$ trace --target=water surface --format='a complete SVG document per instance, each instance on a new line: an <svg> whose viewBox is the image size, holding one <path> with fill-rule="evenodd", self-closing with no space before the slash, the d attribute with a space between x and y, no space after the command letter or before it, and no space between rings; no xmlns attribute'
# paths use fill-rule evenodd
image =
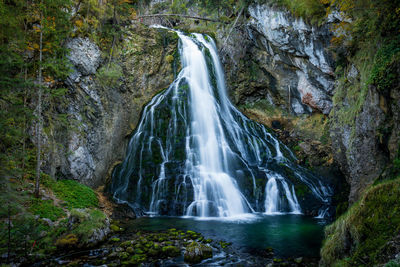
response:
<svg viewBox="0 0 400 267"><path fill-rule="evenodd" d="M223 219L208 220L192 218L172 217L145 217L134 220L128 227L132 229L152 231L166 230L172 228L183 230L192 230L201 233L206 238L211 238L215 240L223 240L228 242L232 242L232 246L239 251L251 253L255 251L264 249L268 247L273 247L276 257L295 257L299 256L314 257L318 257L320 248L322 243L324 222L320 220L300 215L282 215L270 216L260 214L249 217L235 220Z"/></svg>

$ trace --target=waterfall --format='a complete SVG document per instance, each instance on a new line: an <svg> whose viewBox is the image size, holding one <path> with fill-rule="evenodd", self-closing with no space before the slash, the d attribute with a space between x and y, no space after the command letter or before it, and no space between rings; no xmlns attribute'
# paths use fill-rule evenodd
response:
<svg viewBox="0 0 400 267"><path fill-rule="evenodd" d="M115 199L120 202L125 202L136 208L140 207L149 214L166 215L180 215L206 217L231 217L247 213L262 212L269 214L286 212L301 213L301 208L296 193L295 186L305 186L312 196L307 199L318 209L329 204L329 192L316 176L295 164L296 159L292 152L270 133L267 128L248 119L233 106L227 95L223 71L214 41L208 35L194 34L187 35L177 31L180 40L179 49L182 68L177 77L170 87L157 95L144 109L141 119L129 143L125 160L114 169L111 190Z"/></svg>

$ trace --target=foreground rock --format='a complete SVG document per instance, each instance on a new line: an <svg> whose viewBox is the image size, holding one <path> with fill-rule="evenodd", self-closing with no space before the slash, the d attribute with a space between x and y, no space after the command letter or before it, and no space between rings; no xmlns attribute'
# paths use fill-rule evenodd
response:
<svg viewBox="0 0 400 267"><path fill-rule="evenodd" d="M195 242L192 242L191 244L186 247L186 252L185 250L184 258L185 262L192 263L192 264L201 262L202 260L213 257L212 256L212 249L210 246Z"/></svg>
<svg viewBox="0 0 400 267"><path fill-rule="evenodd" d="M60 249L72 249L87 248L94 247L105 240L110 232L110 221L106 215L99 210L86 208L86 209L72 209L68 219L67 230L65 234L56 241L56 246Z"/></svg>

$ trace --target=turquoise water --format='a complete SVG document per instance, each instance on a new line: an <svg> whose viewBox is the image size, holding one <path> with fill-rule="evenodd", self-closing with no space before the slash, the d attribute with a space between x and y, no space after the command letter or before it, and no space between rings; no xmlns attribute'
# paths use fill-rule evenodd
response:
<svg viewBox="0 0 400 267"><path fill-rule="evenodd" d="M322 243L324 222L320 220L300 215L280 215L270 216L260 214L245 218L241 218L237 220L201 220L193 218L171 217L145 217L134 220L130 226L134 229L140 230L155 231L164 230L172 228L183 230L192 230L201 233L206 238L211 238L215 240L223 240L232 243L233 248L243 252L252 252L270 247L274 249L275 255L281 257L294 257L299 256L314 257L318 257L320 248Z"/></svg>

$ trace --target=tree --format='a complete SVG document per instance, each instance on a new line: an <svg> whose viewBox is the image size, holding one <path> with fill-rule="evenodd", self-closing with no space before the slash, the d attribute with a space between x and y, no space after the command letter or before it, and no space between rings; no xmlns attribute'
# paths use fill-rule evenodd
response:
<svg viewBox="0 0 400 267"><path fill-rule="evenodd" d="M35 187L35 196L39 197L41 167L42 141L43 121L43 97L50 101L49 95L55 87L56 79L65 79L68 72L66 55L66 51L63 47L63 43L68 36L71 30L69 10L71 2L59 0L44 0L40 1L35 1L31 2L26 12L29 16L28 23L31 27L27 49L33 52L32 68L37 71L37 81L33 88L37 90L36 113L36 164ZM50 111L46 109L47 116L51 116ZM44 86L44 80L46 80L46 86Z"/></svg>

